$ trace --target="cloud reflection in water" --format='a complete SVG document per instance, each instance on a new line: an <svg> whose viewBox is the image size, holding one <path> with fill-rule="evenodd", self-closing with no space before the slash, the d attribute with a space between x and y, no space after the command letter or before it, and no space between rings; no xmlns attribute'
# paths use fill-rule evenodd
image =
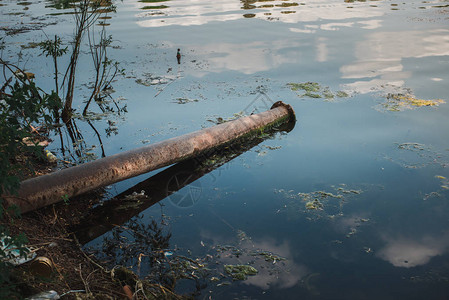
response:
<svg viewBox="0 0 449 300"><path fill-rule="evenodd" d="M389 262L396 267L410 268L427 264L432 258L446 253L449 248L449 234L447 233L440 237L427 236L419 240L415 240L406 238L386 238L387 244L378 252L377 256L384 260Z"/></svg>
<svg viewBox="0 0 449 300"><path fill-rule="evenodd" d="M286 23L313 22L327 20L345 20L353 18L365 19L380 16L385 13L380 9L369 7L364 4L356 5L351 8L342 1L330 3L322 0L309 1L306 3L298 3L294 1L282 1L278 0L266 1L232 1L226 0L212 1L199 0L186 2L175 0L171 0L169 8L164 9L162 15L157 14L139 13L137 17L143 19L136 22L138 25L144 27L156 27L171 26L175 25L182 26L202 25L212 22L221 22L242 19L246 15L250 14L257 18L270 21L280 21ZM368 22L367 25L373 27L372 23Z"/></svg>
<svg viewBox="0 0 449 300"><path fill-rule="evenodd" d="M219 260L221 265L230 264L249 264L258 270L257 275L248 277L243 283L247 285L252 285L265 290L272 288L284 289L285 288L290 288L301 283L300 280L309 274L308 269L305 265L296 263L293 259L293 254L288 241L279 242L270 237L256 239L248 238L244 232L239 231L246 237L239 240L236 247L242 251L238 257L232 256L222 255ZM227 239L216 235L211 232L203 231L201 234L203 240L212 241L213 245L231 245L235 244L235 239ZM259 251L270 253L285 259L280 261L273 262L264 260L262 256L255 256L250 253L256 253Z"/></svg>
<svg viewBox="0 0 449 300"><path fill-rule="evenodd" d="M349 79L361 79L347 85L347 87L361 93L367 93L386 84L393 85L400 87L405 85L405 80L412 76L411 71L404 71L403 60L409 58L419 58L435 56L445 56L449 55L449 30L443 29L435 30L409 31L385 32L377 32L367 35L365 39L357 43L354 50L356 59L354 63L345 65L340 68L342 78Z"/></svg>

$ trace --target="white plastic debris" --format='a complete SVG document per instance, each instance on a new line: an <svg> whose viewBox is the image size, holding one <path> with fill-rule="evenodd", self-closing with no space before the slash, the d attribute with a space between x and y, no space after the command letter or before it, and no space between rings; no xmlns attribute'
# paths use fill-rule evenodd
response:
<svg viewBox="0 0 449 300"><path fill-rule="evenodd" d="M26 247L22 247L28 250L28 254L20 256L20 250L14 244L10 244L8 245L4 240L10 237L2 236L0 239L0 248L6 253L4 261L10 263L14 265L20 265L27 262L32 260L36 257L36 253L35 253L30 250L33 250Z"/></svg>
<svg viewBox="0 0 449 300"><path fill-rule="evenodd" d="M51 291L45 291L27 298L24 300L53 300L60 299L60 298L59 294L55 291L53 290L49 290Z"/></svg>

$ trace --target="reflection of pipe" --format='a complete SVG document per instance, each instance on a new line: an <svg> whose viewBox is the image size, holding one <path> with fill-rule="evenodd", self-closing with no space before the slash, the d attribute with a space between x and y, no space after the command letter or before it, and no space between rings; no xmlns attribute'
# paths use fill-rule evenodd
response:
<svg viewBox="0 0 449 300"><path fill-rule="evenodd" d="M279 101L274 104L270 110L257 114L244 117L208 128L153 144L107 157L98 160L27 180L22 182L17 196L3 196L9 205L16 205L22 213L30 211L61 201L63 197L71 197L129 178L190 158L197 156L206 151L226 144L235 140L258 132L275 125L294 120L294 113L291 107Z"/></svg>
<svg viewBox="0 0 449 300"><path fill-rule="evenodd" d="M245 143L237 143L229 145L226 149L220 149L212 151L199 158L194 158L186 160L174 165L126 190L100 206L95 207L86 218L84 218L76 228L72 228L81 244L85 244L111 230L114 226L122 224L143 211L205 175L240 155L269 137L265 136L264 138L256 137L245 141ZM282 127L275 131L268 132L270 136L279 130L285 131L289 131L293 128L291 127ZM145 190L145 195L130 197L133 193L139 193ZM207 163L214 160L213 164ZM294 123L288 124L294 126Z"/></svg>

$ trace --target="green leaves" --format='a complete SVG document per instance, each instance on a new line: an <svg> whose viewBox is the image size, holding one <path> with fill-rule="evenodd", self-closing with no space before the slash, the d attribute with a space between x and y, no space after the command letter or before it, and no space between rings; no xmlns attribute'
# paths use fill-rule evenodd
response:
<svg viewBox="0 0 449 300"><path fill-rule="evenodd" d="M0 188L1 194L6 193L14 194L19 186L19 179L16 177L20 170L19 164L15 163L17 157L23 153L30 153L28 152L40 153L40 146L29 146L24 143L24 139L31 137L31 129L40 125L50 126L53 121L52 113L60 109L61 105L61 101L56 93L47 94L43 92L36 86L34 82L26 78L23 71L1 60L0 62L6 70L10 71L10 77L2 88L0 96Z"/></svg>
<svg viewBox="0 0 449 300"><path fill-rule="evenodd" d="M55 36L55 40L47 40L39 43L39 46L43 52L46 56L55 57L59 57L63 55L68 52L68 47L63 48L61 47L62 43L61 39L57 36Z"/></svg>

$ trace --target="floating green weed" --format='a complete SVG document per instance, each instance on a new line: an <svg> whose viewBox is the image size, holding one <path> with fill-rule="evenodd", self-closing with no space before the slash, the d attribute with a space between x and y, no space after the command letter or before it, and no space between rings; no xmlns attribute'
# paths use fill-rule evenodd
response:
<svg viewBox="0 0 449 300"><path fill-rule="evenodd" d="M322 98L322 96L318 94L307 91L306 93L302 95L303 97L316 98Z"/></svg>
<svg viewBox="0 0 449 300"><path fill-rule="evenodd" d="M349 97L349 94L343 91L337 91L336 94L337 97L342 98Z"/></svg>
<svg viewBox="0 0 449 300"><path fill-rule="evenodd" d="M251 266L247 265L224 265L225 272L231 276L233 280L246 280L248 276L256 275L258 272L258 270Z"/></svg>
<svg viewBox="0 0 449 300"><path fill-rule="evenodd" d="M398 151L390 153L390 155L385 157L386 159L398 164L405 168L410 168L414 169L421 168L425 167L429 165L435 165L440 166L444 168L449 166L449 153L447 152L436 151L432 146L413 142L409 142L405 143L397 144L397 149Z"/></svg>
<svg viewBox="0 0 449 300"><path fill-rule="evenodd" d="M298 96L318 99L319 98L324 98L328 100L333 100L335 97L342 98L350 96L346 92L342 91L332 92L329 87L322 87L319 83L313 82L306 82L304 83L288 83L287 86L289 86L292 91L303 91L303 94L298 94Z"/></svg>
<svg viewBox="0 0 449 300"><path fill-rule="evenodd" d="M242 117L245 116L245 112L242 111L238 113L234 113L232 117L226 118L218 117L217 116L215 120L211 119L206 120L210 122L211 122L217 125L220 124L237 119Z"/></svg>
<svg viewBox="0 0 449 300"><path fill-rule="evenodd" d="M254 256L259 256L263 257L265 261L270 262L273 264L274 264L278 261L285 261L286 259L270 252L264 251L255 251L250 253L249 254L249 255Z"/></svg>
<svg viewBox="0 0 449 300"><path fill-rule="evenodd" d="M22 50L23 49L32 49L36 48L40 46L40 43L32 42L27 43L29 44L21 45Z"/></svg>
<svg viewBox="0 0 449 300"><path fill-rule="evenodd" d="M314 199L314 200L306 202L305 207L306 209L313 210L321 210L323 209L323 205L318 199Z"/></svg>
<svg viewBox="0 0 449 300"><path fill-rule="evenodd" d="M348 189L344 183L336 186L331 186L333 192L320 190L306 193L297 193L292 190L288 191L281 189L274 192L279 193L289 200L283 207L276 212L279 213L284 210L288 216L294 219L299 216L298 213L307 213L310 220L317 219L324 217L330 218L334 218L338 216L343 216L343 207L348 200L361 194L364 191L357 189Z"/></svg>
<svg viewBox="0 0 449 300"><path fill-rule="evenodd" d="M164 9L169 7L165 5L160 5L158 6L145 6L140 9L145 10L160 9Z"/></svg>
<svg viewBox="0 0 449 300"><path fill-rule="evenodd" d="M177 104L185 104L193 102L199 102L199 100L197 99L193 99L185 98L179 97L181 98L177 98L176 101Z"/></svg>
<svg viewBox="0 0 449 300"><path fill-rule="evenodd" d="M274 6L279 7L286 7L299 6L299 4L294 2L292 3L283 2L282 4L278 4Z"/></svg>
<svg viewBox="0 0 449 300"><path fill-rule="evenodd" d="M437 106L441 104L445 103L445 101L441 99L428 100L422 99L417 98L411 94L404 94L400 93L394 94L388 93L385 98L385 102L380 105L381 110L394 111L403 111L408 109L412 109L417 107L430 106Z"/></svg>
<svg viewBox="0 0 449 300"><path fill-rule="evenodd" d="M286 85L290 86L291 90L295 91L302 90L303 90L307 92L319 92L321 88L321 87L318 83L312 82L308 82L304 83L289 83Z"/></svg>

